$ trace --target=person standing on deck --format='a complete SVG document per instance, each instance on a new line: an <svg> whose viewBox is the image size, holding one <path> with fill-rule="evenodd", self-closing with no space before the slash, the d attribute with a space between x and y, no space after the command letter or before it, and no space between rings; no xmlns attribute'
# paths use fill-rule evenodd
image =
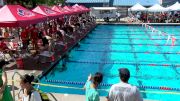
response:
<svg viewBox="0 0 180 101"><path fill-rule="evenodd" d="M23 76L21 76L20 85L22 89L23 93L21 97L20 96L18 101L42 101L40 93L34 89L32 83L34 81L34 77L35 76L26 74Z"/></svg>
<svg viewBox="0 0 180 101"><path fill-rule="evenodd" d="M102 73L97 72L93 78L90 73L89 77L88 75L88 79L84 87L84 88L86 91L86 101L100 101L99 94L99 92L97 90L98 85L102 82L103 78L103 77Z"/></svg>
<svg viewBox="0 0 180 101"><path fill-rule="evenodd" d="M136 86L132 86L132 85L128 83L128 81L130 77L130 73L128 69L126 68L120 68L119 70L119 74L121 81L122 82L112 85L112 87L110 89L108 97L107 96L108 101L143 101L140 95L140 93L137 87Z"/></svg>

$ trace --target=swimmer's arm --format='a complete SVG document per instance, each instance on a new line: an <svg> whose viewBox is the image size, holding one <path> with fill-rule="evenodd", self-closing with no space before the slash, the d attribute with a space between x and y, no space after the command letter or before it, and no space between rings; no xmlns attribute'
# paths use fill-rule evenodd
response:
<svg viewBox="0 0 180 101"><path fill-rule="evenodd" d="M88 77L87 82L92 80L92 76L91 73ZM84 89L86 89L86 83L83 88Z"/></svg>

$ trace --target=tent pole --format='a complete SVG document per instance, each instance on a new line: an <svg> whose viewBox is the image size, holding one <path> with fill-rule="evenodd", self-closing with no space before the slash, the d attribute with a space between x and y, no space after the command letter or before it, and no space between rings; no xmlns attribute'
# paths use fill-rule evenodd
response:
<svg viewBox="0 0 180 101"><path fill-rule="evenodd" d="M21 39L20 36L20 27L18 27L18 33L19 41Z"/></svg>
<svg viewBox="0 0 180 101"><path fill-rule="evenodd" d="M146 24L148 21L148 12L146 10Z"/></svg>

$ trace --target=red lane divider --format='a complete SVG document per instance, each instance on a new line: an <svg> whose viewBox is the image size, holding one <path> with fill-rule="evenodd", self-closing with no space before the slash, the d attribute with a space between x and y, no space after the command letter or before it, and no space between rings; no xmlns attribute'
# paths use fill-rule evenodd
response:
<svg viewBox="0 0 180 101"><path fill-rule="evenodd" d="M145 51L145 54L149 54L151 53L147 51L146 53Z"/></svg>
<svg viewBox="0 0 180 101"><path fill-rule="evenodd" d="M163 66L171 66L168 64L163 64Z"/></svg>
<svg viewBox="0 0 180 101"><path fill-rule="evenodd" d="M151 66L156 66L156 64L148 64Z"/></svg>
<svg viewBox="0 0 180 101"><path fill-rule="evenodd" d="M167 87L160 87L161 90L171 90L171 88Z"/></svg>
<svg viewBox="0 0 180 101"><path fill-rule="evenodd" d="M155 52L155 54L160 54L160 52Z"/></svg>

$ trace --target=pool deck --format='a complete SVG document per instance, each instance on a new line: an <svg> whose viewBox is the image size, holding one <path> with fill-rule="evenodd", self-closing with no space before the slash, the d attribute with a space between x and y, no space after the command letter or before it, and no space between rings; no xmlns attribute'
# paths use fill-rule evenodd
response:
<svg viewBox="0 0 180 101"><path fill-rule="evenodd" d="M66 94L61 94L53 93L48 95L51 100L54 101L85 101L85 96L83 95L76 95L70 94L72 95ZM106 101L108 100L104 97L100 97L100 101ZM159 101L157 100L143 100L146 101Z"/></svg>

